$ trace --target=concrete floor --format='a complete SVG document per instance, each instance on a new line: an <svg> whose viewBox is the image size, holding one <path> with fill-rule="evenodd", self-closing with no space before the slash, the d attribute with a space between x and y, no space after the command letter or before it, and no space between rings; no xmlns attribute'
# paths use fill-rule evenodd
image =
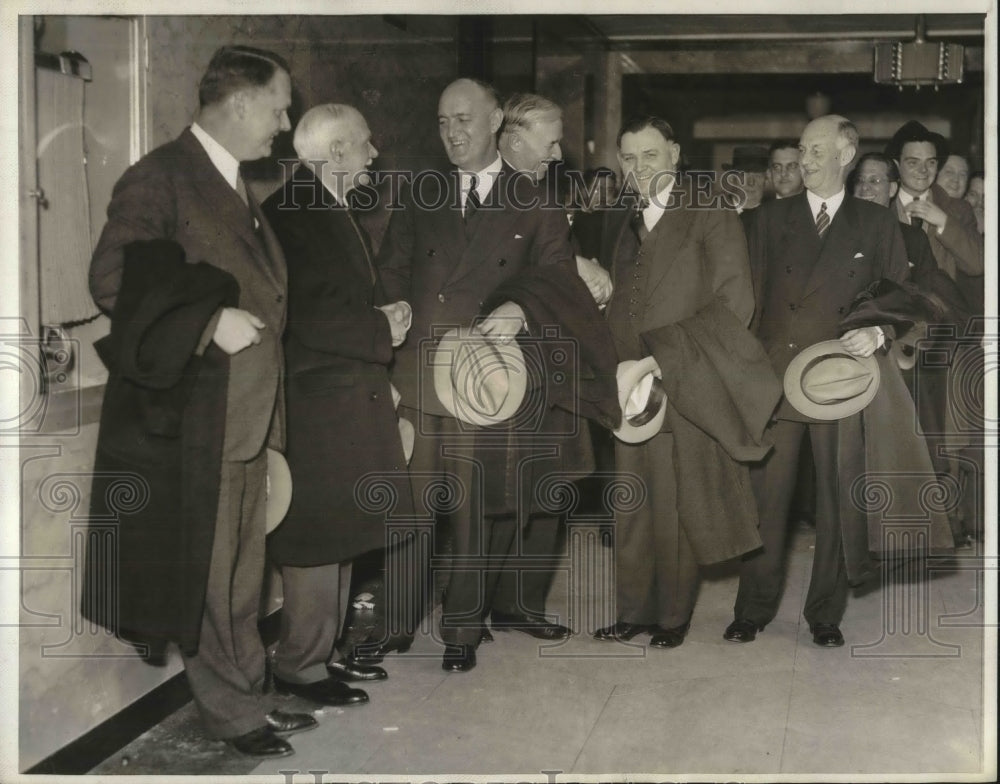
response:
<svg viewBox="0 0 1000 784"><path fill-rule="evenodd" d="M104 774L282 774L287 781L332 781L334 775L410 775L437 782L475 775L497 775L505 779L577 781L582 776L659 780L691 773L733 779L748 775L922 775L938 781L985 774L983 781L996 777L995 720L992 701L984 702L984 655L982 561L966 549L947 567L935 561L926 580L911 581L903 570L863 596L852 596L842 627L848 644L840 649L816 648L800 614L811 562L812 533L802 529L793 540L787 589L777 619L751 644L732 644L721 639L731 616L737 580L733 564L712 569L704 581L685 645L673 650L646 650L643 635L626 645L593 641L591 630L612 620L606 595L568 586L578 582L561 573L551 591L549 612L575 628L578 634L562 645L546 647L524 634L494 632L497 641L480 646L478 667L466 674L448 674L440 669L440 646L427 628L408 654L386 657L389 680L369 687L370 705L317 711L320 728L291 738L296 755L259 764L204 736L191 703L92 771ZM310 704L289 697L289 710L310 710Z"/></svg>

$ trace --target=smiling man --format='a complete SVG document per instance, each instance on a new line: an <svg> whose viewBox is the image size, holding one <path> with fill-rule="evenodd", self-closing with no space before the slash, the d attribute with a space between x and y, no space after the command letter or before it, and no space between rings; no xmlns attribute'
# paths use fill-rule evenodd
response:
<svg viewBox="0 0 1000 784"><path fill-rule="evenodd" d="M496 135L504 118L495 90L481 81L462 78L445 87L438 102L438 128L444 149L455 170L440 178L446 199L420 201L428 192L404 194L402 208L393 214L379 257L379 269L390 299L407 299L413 306L412 330L396 356L392 379L402 395L400 411L415 424L416 434L411 464L415 499L433 503L435 482L460 482L461 500L448 510L428 509L448 523L455 556L482 560L483 566L448 569L448 588L443 601L441 636L446 646L442 666L448 672L466 672L477 665L476 651L484 635L483 621L500 571L484 566L487 558L499 565L510 551L516 531L528 523L508 500L523 489L517 469L516 432L502 448L480 449L469 445L490 437L459 421L439 399L433 385L433 368L426 363L427 350L450 326L472 327L491 342L509 343L526 330L526 314L519 305L503 300L496 308L489 305L493 293L536 267L562 264L572 274L573 257L563 210L542 208L540 190L531 177L520 176L499 154ZM551 639L567 636L571 630L546 620L537 605L529 615L494 617L494 626L515 629ZM406 629L403 637L381 641L372 659L390 650L409 647L412 630Z"/></svg>
<svg viewBox="0 0 1000 784"><path fill-rule="evenodd" d="M744 235L734 210L695 206L693 184L679 175L680 146L669 123L658 117L643 117L627 123L618 134L619 161L627 188L635 189L642 200L638 210L624 207L604 212L599 259L614 272L614 290L607 308L607 319L621 361L663 358L657 349L685 334L699 336L719 330L711 339L734 348L740 340L755 343L745 328L753 312L753 296ZM701 356L683 372L662 372L670 390L664 428L645 442L615 444L616 471L642 480L647 502L617 514L615 550L616 572L616 622L594 632L596 640L627 640L648 633L652 648L667 649L682 646L689 628L699 582L699 566L747 552L756 538L756 520L746 511L753 508L746 467L727 458L719 444L719 430L709 438L688 430L701 412L686 410L681 422L676 415L680 401L706 400L700 390L722 388L709 360ZM717 514L700 516L701 503L712 503ZM766 378L774 379L758 346ZM698 481L686 482L683 472L689 468ZM774 399L762 408L773 409Z"/></svg>
<svg viewBox="0 0 1000 784"><path fill-rule="evenodd" d="M771 201L762 206L748 238L757 300L752 327L767 351L779 379L797 353L817 342L839 338L845 352L867 358L882 344L886 336L881 328L872 326L841 333L838 324L849 311L856 296L882 277L901 283L908 277L906 255L896 218L890 211L845 193L845 181L860 144L856 127L844 117L828 115L809 122L799 141L799 162L806 191L790 198ZM859 577L846 571L839 489L856 477L840 475L837 423L816 421L797 412L783 396L769 431L775 448L751 473L758 507L763 548L742 561L733 621L725 631L725 640L748 643L774 618L783 592L788 512L797 475L799 451L808 428L816 470L816 541L812 574L803 612L817 645L832 648L845 644L839 627L846 605L850 580Z"/></svg>
<svg viewBox="0 0 1000 784"><path fill-rule="evenodd" d="M798 142L790 140L781 140L772 144L769 150L769 159L767 177L776 198L781 199L796 195L802 191L803 185L798 158Z"/></svg>
<svg viewBox="0 0 1000 784"><path fill-rule="evenodd" d="M948 141L940 134L933 132L917 121L910 121L899 128L885 149L886 154L895 160L900 172L900 188L894 202L900 220L922 229L926 233L939 268L955 281L974 313L983 313L984 295L984 238L978 233L974 212L964 200L950 197L935 181L940 164L948 159Z"/></svg>
<svg viewBox="0 0 1000 784"><path fill-rule="evenodd" d="M504 119L498 142L499 150L504 160L519 171L530 173L536 181L540 181L546 174L551 164L562 160L561 142L563 134L562 111L558 105L541 96L530 94L515 94L506 101L503 108Z"/></svg>

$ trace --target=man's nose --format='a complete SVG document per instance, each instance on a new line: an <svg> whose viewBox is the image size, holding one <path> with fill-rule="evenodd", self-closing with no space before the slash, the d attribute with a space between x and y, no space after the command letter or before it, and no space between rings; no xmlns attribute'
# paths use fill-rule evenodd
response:
<svg viewBox="0 0 1000 784"><path fill-rule="evenodd" d="M553 159L561 161L563 157L560 143L555 143L553 151L553 156L552 154Z"/></svg>
<svg viewBox="0 0 1000 784"><path fill-rule="evenodd" d="M290 121L286 111L283 111L281 115L280 129L283 131L291 131L291 126Z"/></svg>

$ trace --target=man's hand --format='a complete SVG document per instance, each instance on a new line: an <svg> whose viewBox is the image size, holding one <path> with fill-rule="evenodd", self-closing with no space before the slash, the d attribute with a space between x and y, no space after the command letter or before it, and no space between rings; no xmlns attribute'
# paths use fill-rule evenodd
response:
<svg viewBox="0 0 1000 784"><path fill-rule="evenodd" d="M377 308L385 313L390 326L393 348L401 345L404 341L412 321L412 307L405 301L399 301Z"/></svg>
<svg viewBox="0 0 1000 784"><path fill-rule="evenodd" d="M879 346L879 342L882 332L878 327L864 327L851 330L845 333L840 339L841 346L851 355L859 357L869 357Z"/></svg>
<svg viewBox="0 0 1000 784"><path fill-rule="evenodd" d="M594 259L587 259L578 255L576 259L578 274L588 288L596 303L600 306L606 305L612 295L613 287L609 273Z"/></svg>
<svg viewBox="0 0 1000 784"><path fill-rule="evenodd" d="M252 313L241 309L228 307L222 309L212 340L224 351L230 355L234 355L252 345L257 345L262 341L258 331L265 328L265 323Z"/></svg>
<svg viewBox="0 0 1000 784"><path fill-rule="evenodd" d="M509 343L526 325L525 314L521 307L514 302L508 301L499 306L487 316L485 320L479 323L477 327L478 331L491 342L503 344Z"/></svg>
<svg viewBox="0 0 1000 784"><path fill-rule="evenodd" d="M932 225L939 230L943 230L947 220L947 214L934 204L924 200L915 200L910 202L905 208L911 219L916 218L920 218L927 223Z"/></svg>

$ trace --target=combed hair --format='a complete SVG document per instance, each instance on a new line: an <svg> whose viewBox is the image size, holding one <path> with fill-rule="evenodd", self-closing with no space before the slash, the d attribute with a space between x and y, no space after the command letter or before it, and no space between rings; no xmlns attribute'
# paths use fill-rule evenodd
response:
<svg viewBox="0 0 1000 784"><path fill-rule="evenodd" d="M869 152L861 156L849 175L847 184L849 192L853 192L856 185L860 170L863 164L867 161L874 161L880 163L885 164L887 168L887 175L890 182L899 183L899 172L894 160L883 153L875 152Z"/></svg>
<svg viewBox="0 0 1000 784"><path fill-rule="evenodd" d="M620 149L622 137L627 133L636 133L650 127L656 129L668 141L674 141L674 133L672 128L668 122L656 116L649 115L629 119L621 128L617 136L616 143Z"/></svg>
<svg viewBox="0 0 1000 784"><path fill-rule="evenodd" d="M769 160L775 151L787 149L798 151L799 142L791 139L779 139L771 144L768 150L768 154Z"/></svg>
<svg viewBox="0 0 1000 784"><path fill-rule="evenodd" d="M562 109L552 101L540 95L525 93L518 93L509 97L503 106L504 117L500 132L502 138L519 127L529 131L533 125L546 117L550 117L554 120L562 118Z"/></svg>
<svg viewBox="0 0 1000 784"><path fill-rule="evenodd" d="M286 61L278 55L268 51L246 46L233 45L222 47L215 52L199 84L199 102L201 107L210 106L221 102L238 90L254 87L262 87L268 84L279 69L291 74Z"/></svg>
<svg viewBox="0 0 1000 784"><path fill-rule="evenodd" d="M472 77L460 77L449 84L448 87L450 87L457 83L462 81L471 83L477 86L486 93L488 100L492 104L491 109L501 107L501 101L499 93L493 85L479 79Z"/></svg>

